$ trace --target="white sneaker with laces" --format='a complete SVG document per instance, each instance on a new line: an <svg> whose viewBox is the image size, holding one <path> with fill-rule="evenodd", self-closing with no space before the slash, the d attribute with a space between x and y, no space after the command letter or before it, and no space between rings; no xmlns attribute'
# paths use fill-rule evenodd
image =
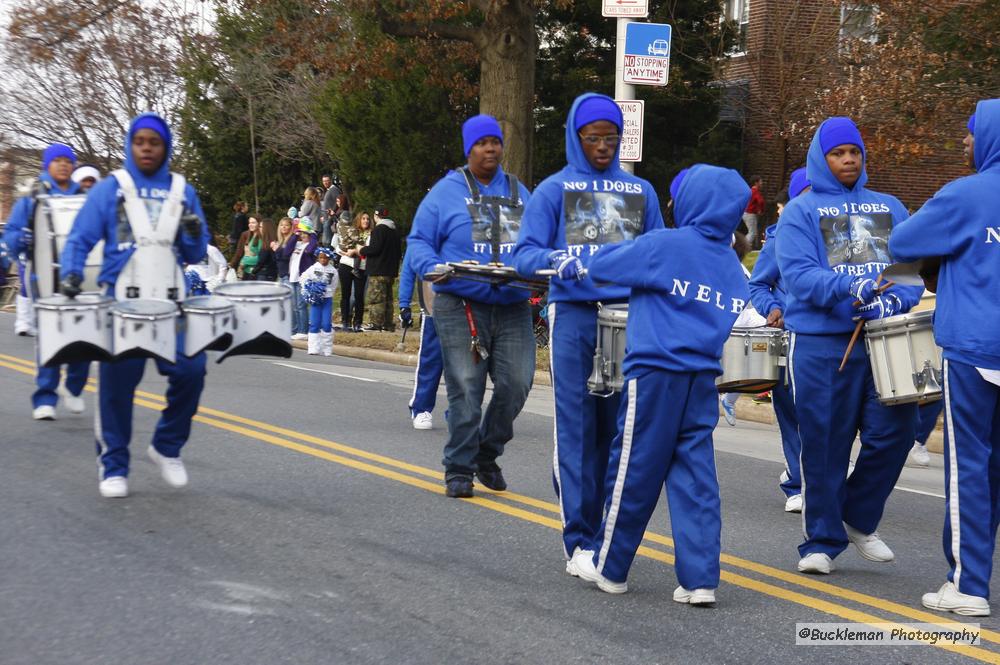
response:
<svg viewBox="0 0 1000 665"><path fill-rule="evenodd" d="M99 482L99 492L103 498L123 498L129 495L127 480L124 476L111 476Z"/></svg>
<svg viewBox="0 0 1000 665"><path fill-rule="evenodd" d="M57 391L64 404L69 412L75 414L83 413L85 409L85 403L81 395L74 395L61 383Z"/></svg>
<svg viewBox="0 0 1000 665"><path fill-rule="evenodd" d="M894 554L890 548L882 541L877 532L869 534L865 534L844 523L848 538L856 547L860 555L864 558L874 562L890 562L894 560Z"/></svg>
<svg viewBox="0 0 1000 665"><path fill-rule="evenodd" d="M292 341L293 340L300 340L307 339L308 335L304 333L296 333L291 336Z"/></svg>
<svg viewBox="0 0 1000 665"><path fill-rule="evenodd" d="M797 568L799 572L814 574L828 574L835 569L832 559L827 554L823 553L814 552L800 559Z"/></svg>
<svg viewBox="0 0 1000 665"><path fill-rule="evenodd" d="M159 467L162 477L166 483L172 487L177 488L184 487L188 482L188 476L183 463L180 458L169 458L162 455L151 445L147 449L148 456Z"/></svg>
<svg viewBox="0 0 1000 665"><path fill-rule="evenodd" d="M784 510L785 512L794 513L802 513L803 499L801 494L790 495L786 500Z"/></svg>
<svg viewBox="0 0 1000 665"><path fill-rule="evenodd" d="M570 560L566 561L566 571L570 576L579 577L578 566L582 557L592 561L594 552L591 550L587 550L576 547Z"/></svg>
<svg viewBox="0 0 1000 665"><path fill-rule="evenodd" d="M728 425L732 426L736 426L735 405L726 401L727 394L720 394L719 398L724 417Z"/></svg>
<svg viewBox="0 0 1000 665"><path fill-rule="evenodd" d="M419 430L429 430L433 428L433 417L431 412L423 412L416 414L413 418L413 428Z"/></svg>
<svg viewBox="0 0 1000 665"><path fill-rule="evenodd" d="M713 605L716 603L715 590L703 588L689 590L679 585L673 592L673 601L680 603L685 603L698 606Z"/></svg>
<svg viewBox="0 0 1000 665"><path fill-rule="evenodd" d="M930 465L930 456L925 444L916 442L910 452L908 461L912 463L914 466L927 467Z"/></svg>
<svg viewBox="0 0 1000 665"><path fill-rule="evenodd" d="M54 406L48 405L43 405L35 408L33 411L33 420L45 420L49 421L56 420L56 411Z"/></svg>
<svg viewBox="0 0 1000 665"><path fill-rule="evenodd" d="M965 616L990 616L991 612L988 599L961 593L952 582L947 582L936 592L927 593L922 596L922 605L933 610L953 612Z"/></svg>
<svg viewBox="0 0 1000 665"><path fill-rule="evenodd" d="M580 556L573 559L576 565L577 576L584 580L596 583L600 590L610 594L622 594L627 592L627 582L614 582L608 579L596 570L591 557Z"/></svg>

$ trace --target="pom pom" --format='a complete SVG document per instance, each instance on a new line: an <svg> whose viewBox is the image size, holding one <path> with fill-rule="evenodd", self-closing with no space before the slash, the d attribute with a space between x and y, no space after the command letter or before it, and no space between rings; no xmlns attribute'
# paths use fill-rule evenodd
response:
<svg viewBox="0 0 1000 665"><path fill-rule="evenodd" d="M326 296L327 284L325 279L320 279L316 280L308 280L302 287L302 299L309 304L315 305L320 303Z"/></svg>
<svg viewBox="0 0 1000 665"><path fill-rule="evenodd" d="M188 296L201 296L210 294L206 283L195 270L187 270L185 273L185 278L187 289Z"/></svg>

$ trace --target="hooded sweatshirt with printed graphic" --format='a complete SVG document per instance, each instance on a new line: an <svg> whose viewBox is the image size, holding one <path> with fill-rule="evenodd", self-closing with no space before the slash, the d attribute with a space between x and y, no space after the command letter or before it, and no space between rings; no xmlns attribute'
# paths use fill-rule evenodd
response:
<svg viewBox="0 0 1000 665"><path fill-rule="evenodd" d="M829 168L820 140L823 129L822 124L814 136L807 155L807 174L812 190L794 198L784 209L775 238L777 264L786 290L785 327L793 332L809 334L840 334L853 332L857 312L853 305L854 298L849 291L851 283L858 277L876 278L892 261L888 247L888 238L893 226L907 218L908 214L901 202L893 196L866 189L867 176L864 161L857 181L850 189L840 183ZM923 289L896 285L886 291L900 297L903 313L919 301Z"/></svg>
<svg viewBox="0 0 1000 665"><path fill-rule="evenodd" d="M135 250L135 244L131 228L119 204L123 198L118 182L112 175L97 184L89 191L87 200L77 216L62 253L61 278L74 274L82 277L87 254L101 239L105 240L104 259L98 282L113 288L119 274ZM169 164L172 151L172 137L164 121L153 113L143 113L132 120L125 142L125 168L133 179L139 197L145 205L151 220L157 220L160 210L169 193L171 182ZM164 161L155 173L147 177L133 161L131 146L137 123L142 118L153 118L159 121L165 129L166 154ZM197 194L193 186L186 184L184 195L184 213L193 213L200 219L202 228L199 237L193 238L179 228L174 246L178 265L200 262L206 254L209 232Z"/></svg>
<svg viewBox="0 0 1000 665"><path fill-rule="evenodd" d="M511 193L507 174L499 166L496 173L486 186L474 178L480 197L480 205L475 204L465 176L459 171L451 171L435 184L419 205L407 241L411 265L420 277L432 271L437 264L473 260L485 265L492 261L492 231L491 218L497 211L495 204L498 198L511 199ZM526 300L525 290L508 286L500 287L487 283L461 279L454 279L446 283L433 285L436 292L448 293L475 301L496 304L511 304ZM524 210L519 207L514 210L506 207L500 209L499 226L500 230L499 247L500 262L510 266L512 253L521 221L510 218ZM531 196L524 184L518 183L518 195L520 206L524 206Z"/></svg>
<svg viewBox="0 0 1000 665"><path fill-rule="evenodd" d="M531 276L538 270L549 268L548 256L554 250L563 249L580 258L585 268L603 245L632 240L644 233L664 227L657 194L650 183L623 170L619 164L619 144L609 167L603 171L594 168L586 158L575 125L576 111L586 99L600 95L589 93L576 98L570 110L565 131L567 166L545 179L536 189L526 209L514 257L514 264L520 274ZM578 282L552 278L548 298L550 302L625 300L628 296L628 288L620 284L598 287L589 276Z"/></svg>
<svg viewBox="0 0 1000 665"><path fill-rule="evenodd" d="M35 203L33 196L26 196L17 200L12 209L4 230L3 242L11 253L17 256L27 251L27 246L24 240L23 230L30 225ZM81 193L80 186L71 180L65 188L60 188L48 173L43 171L39 174L38 179L42 184L46 194L50 196L71 196Z"/></svg>
<svg viewBox="0 0 1000 665"><path fill-rule="evenodd" d="M681 372L711 371L721 373L720 356L733 325L749 298L744 270L731 246L731 239L751 195L750 188L737 171L700 164L691 167L678 192L674 212L677 228L656 230L642 235L633 242L605 246L590 260L590 274L595 280L612 282L631 288L626 336L625 377L650 368Z"/></svg>
<svg viewBox="0 0 1000 665"><path fill-rule="evenodd" d="M1000 138L1000 99L979 101L976 109L974 133L974 157L977 173L948 183L912 217L895 228L890 238L890 250L899 261L910 261L926 257L942 257L937 286L937 299L934 321L935 338L946 358L984 369L1000 369L1000 297L996 291L1000 281Z"/></svg>

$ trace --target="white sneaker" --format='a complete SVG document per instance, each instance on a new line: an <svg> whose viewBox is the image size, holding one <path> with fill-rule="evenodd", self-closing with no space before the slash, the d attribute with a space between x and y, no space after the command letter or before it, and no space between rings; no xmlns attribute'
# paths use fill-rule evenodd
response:
<svg viewBox="0 0 1000 665"><path fill-rule="evenodd" d="M924 445L916 441L908 456L908 460L913 466L926 467L930 466L930 456L925 444Z"/></svg>
<svg viewBox="0 0 1000 665"><path fill-rule="evenodd" d="M703 588L689 590L679 585L673 592L673 601L680 603L685 603L693 605L713 605L716 603L715 590Z"/></svg>
<svg viewBox="0 0 1000 665"><path fill-rule="evenodd" d="M614 582L608 579L598 572L593 563L592 558L580 556L574 558L577 576L584 580L596 583L599 589L610 594L622 594L627 592L627 582Z"/></svg>
<svg viewBox="0 0 1000 665"><path fill-rule="evenodd" d="M828 574L834 570L834 565L832 560L827 554L818 552L809 554L801 558L797 566L798 571L805 573L816 574Z"/></svg>
<svg viewBox="0 0 1000 665"><path fill-rule="evenodd" d="M169 458L162 455L151 445L147 449L148 456L160 469L161 475L165 482L172 487L177 488L184 487L188 482L188 476L183 463L180 458Z"/></svg>
<svg viewBox="0 0 1000 665"><path fill-rule="evenodd" d="M85 403L82 397L82 394L78 396L74 395L66 388L64 384L60 384L57 391L67 409L70 413L77 414L83 413L85 409Z"/></svg>
<svg viewBox="0 0 1000 665"><path fill-rule="evenodd" d="M570 575L579 578L578 563L582 557L592 561L594 552L591 550L587 550L576 547L570 560L566 561L566 572Z"/></svg>
<svg viewBox="0 0 1000 665"><path fill-rule="evenodd" d="M49 421L56 420L56 411L54 406L48 405L43 405L35 408L33 411L33 420L47 420Z"/></svg>
<svg viewBox="0 0 1000 665"><path fill-rule="evenodd" d="M802 513L803 499L801 494L790 495L786 500L784 510L785 512L794 513Z"/></svg>
<svg viewBox="0 0 1000 665"><path fill-rule="evenodd" d="M413 428L419 430L431 430L433 427L433 417L431 412L422 412L413 417Z"/></svg>
<svg viewBox="0 0 1000 665"><path fill-rule="evenodd" d="M720 394L719 398L721 407L722 407L724 417L728 425L732 426L736 426L735 408L735 404L729 404L726 400L726 394Z"/></svg>
<svg viewBox="0 0 1000 665"><path fill-rule="evenodd" d="M304 333L296 333L291 336L292 341L293 340L303 340L308 338L308 335Z"/></svg>
<svg viewBox="0 0 1000 665"><path fill-rule="evenodd" d="M890 562L894 560L894 554L890 548L882 541L877 532L870 534L864 534L845 523L844 525L848 538L856 547L859 553L864 558L876 562Z"/></svg>
<svg viewBox="0 0 1000 665"><path fill-rule="evenodd" d="M103 498L123 498L129 495L127 480L124 476L112 476L99 482L99 492Z"/></svg>
<svg viewBox="0 0 1000 665"><path fill-rule="evenodd" d="M930 609L951 612L965 616L990 616L991 612L988 599L961 593L952 582L947 582L936 592L927 593L922 596L922 605Z"/></svg>

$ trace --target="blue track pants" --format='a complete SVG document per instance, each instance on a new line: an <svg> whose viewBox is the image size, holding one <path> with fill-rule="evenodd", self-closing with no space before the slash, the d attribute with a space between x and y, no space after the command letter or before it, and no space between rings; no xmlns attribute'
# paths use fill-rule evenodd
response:
<svg viewBox="0 0 1000 665"><path fill-rule="evenodd" d="M432 412L435 406L437 393L443 370L441 347L435 329L433 317L425 314L422 318L421 337L417 365L414 378L414 390L408 405L410 410L411 418L422 412Z"/></svg>

